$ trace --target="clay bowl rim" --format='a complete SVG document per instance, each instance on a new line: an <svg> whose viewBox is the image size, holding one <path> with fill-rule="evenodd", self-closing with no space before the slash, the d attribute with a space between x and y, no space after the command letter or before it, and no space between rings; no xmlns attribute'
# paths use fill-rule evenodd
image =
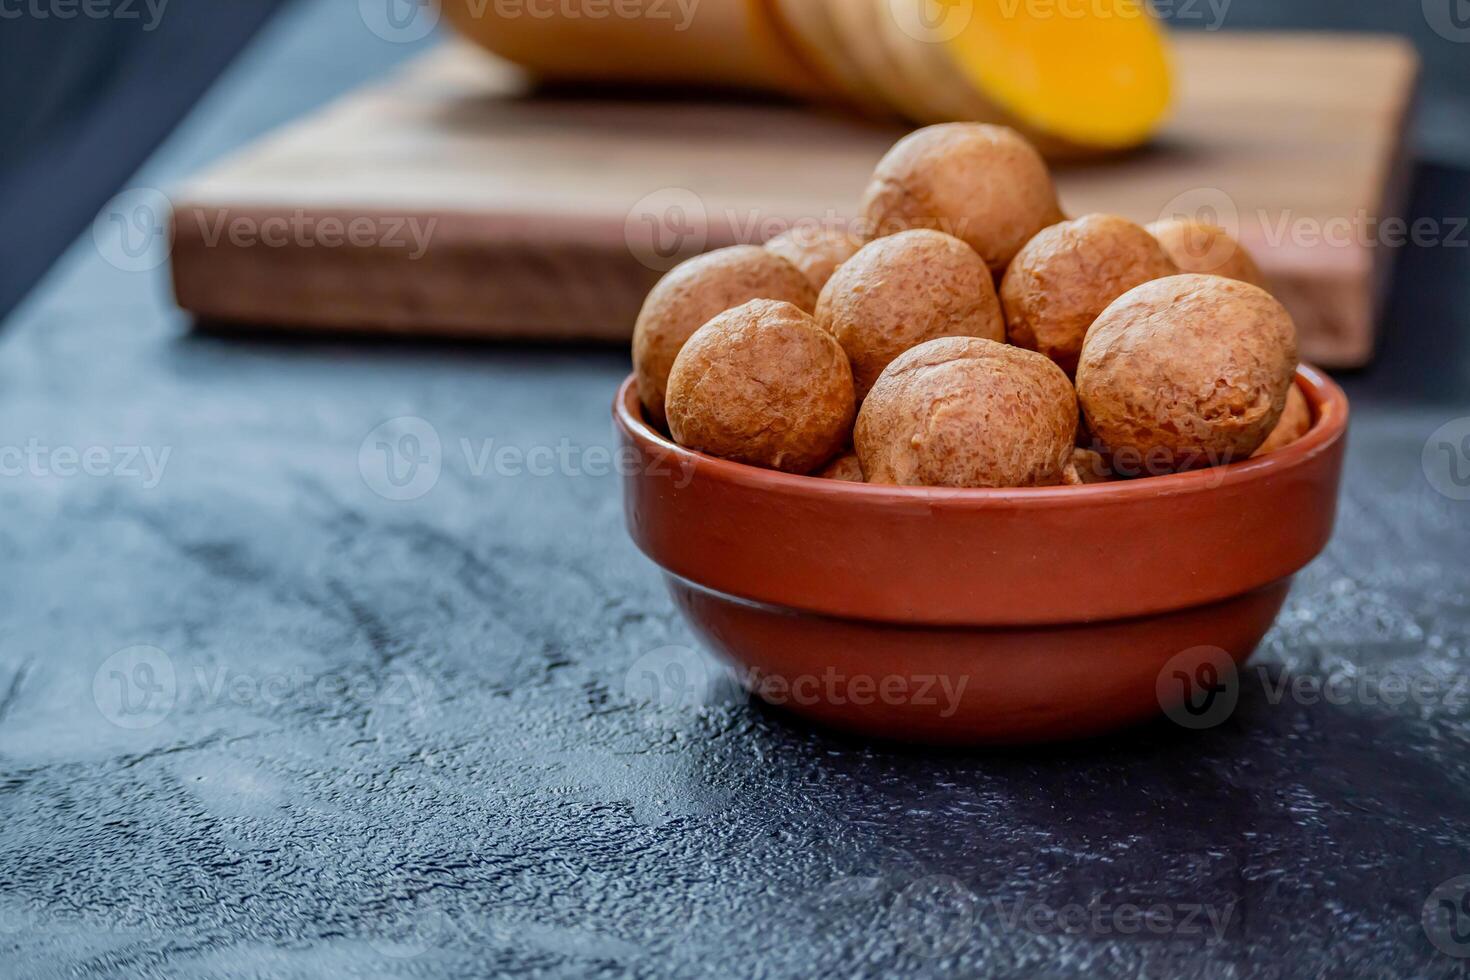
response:
<svg viewBox="0 0 1470 980"><path fill-rule="evenodd" d="M1318 368L1299 364L1293 383L1305 394L1313 417L1308 433L1286 446L1265 455L1226 464L1182 472L1077 486L1066 485L1024 488L971 488L917 487L861 483L783 472L724 459L681 447L646 422L636 391L636 376L630 373L620 386L612 408L615 419L637 442L651 445L675 458L681 466L698 468L703 476L751 488L831 498L912 504L918 502L968 509L1024 504L1038 508L1070 506L1083 501L1102 503L1127 501L1176 494L1210 492L1276 475L1330 449L1346 432L1351 408L1344 391Z"/></svg>

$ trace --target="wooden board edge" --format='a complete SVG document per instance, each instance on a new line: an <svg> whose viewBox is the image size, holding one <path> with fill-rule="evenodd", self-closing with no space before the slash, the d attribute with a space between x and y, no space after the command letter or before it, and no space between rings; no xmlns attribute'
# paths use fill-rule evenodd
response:
<svg viewBox="0 0 1470 980"><path fill-rule="evenodd" d="M483 215L449 212L414 215L431 243L420 251L414 238L337 243L351 222L364 220L363 212L340 209L297 209L290 218L296 224L283 242L278 237L283 215L269 207L239 208L179 200L174 207L170 264L174 297L178 307L204 321L370 333L503 339L626 340L643 300L662 272L639 263L625 242L622 229L608 225L589 237L587 224L549 221L543 216L496 218L494 235L487 235Z"/></svg>

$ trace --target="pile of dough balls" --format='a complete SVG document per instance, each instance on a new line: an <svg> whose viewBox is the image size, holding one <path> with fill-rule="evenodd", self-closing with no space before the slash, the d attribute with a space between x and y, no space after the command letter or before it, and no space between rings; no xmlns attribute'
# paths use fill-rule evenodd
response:
<svg viewBox="0 0 1470 980"><path fill-rule="evenodd" d="M632 359L645 416L683 447L742 463L826 479L911 486L1006 487L1081 485L1218 465L1279 449L1307 432L1312 413L1293 381L1297 365L1296 331L1288 313L1266 290L1251 256L1221 228L1175 219L1144 227L1112 214L1063 215L1047 165L1035 148L1010 128L956 122L922 129L899 142L878 165L863 199L857 230L795 228L762 246L735 246L704 254L673 269L649 294L635 326Z"/></svg>

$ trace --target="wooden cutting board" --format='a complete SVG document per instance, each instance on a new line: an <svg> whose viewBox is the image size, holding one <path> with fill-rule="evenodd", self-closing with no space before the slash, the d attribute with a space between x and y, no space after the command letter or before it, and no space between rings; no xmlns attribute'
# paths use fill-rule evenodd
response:
<svg viewBox="0 0 1470 980"><path fill-rule="evenodd" d="M287 328L497 338L626 340L644 295L663 270L686 255L740 241L760 241L796 222L850 218L873 164L903 131L823 109L698 95L659 99L627 93L530 93L516 70L458 42L449 42L381 85L357 92L226 160L175 193L172 267L178 304L203 319ZM1373 324L1392 255L1393 227L1377 235L1375 221L1401 213L1403 138L1418 68L1412 49L1395 38L1371 36L1200 33L1176 36L1178 100L1173 122L1152 147L1124 157L1058 169L1058 183L1068 212L1111 211L1147 222L1172 213L1201 214L1237 228L1299 321L1305 358L1327 366L1358 366L1373 354Z"/></svg>

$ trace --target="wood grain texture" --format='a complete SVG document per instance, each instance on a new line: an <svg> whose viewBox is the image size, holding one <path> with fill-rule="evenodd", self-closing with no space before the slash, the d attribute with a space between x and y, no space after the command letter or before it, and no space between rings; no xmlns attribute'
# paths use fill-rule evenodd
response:
<svg viewBox="0 0 1470 980"><path fill-rule="evenodd" d="M354 94L219 165L175 194L174 282L179 305L204 319L332 330L494 337L619 340L627 337L643 295L664 268L683 256L738 241L761 241L801 220L848 220L873 165L902 130L793 104L735 102L704 95L655 102L626 92L529 92L515 70L461 44L450 42L384 84ZM1375 313L1392 250L1380 243L1377 220L1400 213L1403 134L1418 69L1406 44L1387 37L1271 34L1195 34L1175 37L1180 92L1174 120L1153 146L1123 158L1060 168L1057 177L1068 212L1111 211L1145 222L1174 213L1214 216L1240 233L1299 322L1305 358L1329 366L1357 366L1372 356ZM355 242L332 244L319 231L355 227Z"/></svg>

